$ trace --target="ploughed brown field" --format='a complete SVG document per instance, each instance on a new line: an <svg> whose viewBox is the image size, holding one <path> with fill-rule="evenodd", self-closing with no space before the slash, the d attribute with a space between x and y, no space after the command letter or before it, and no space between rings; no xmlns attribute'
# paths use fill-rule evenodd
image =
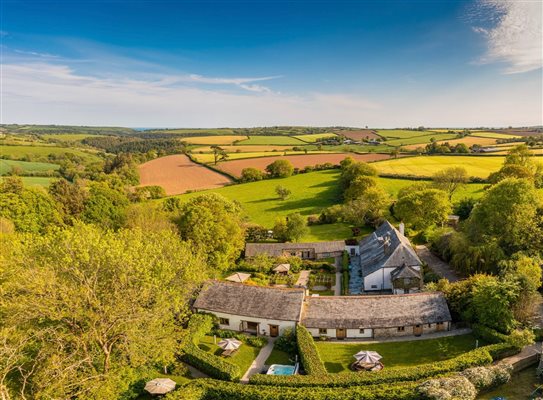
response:
<svg viewBox="0 0 543 400"><path fill-rule="evenodd" d="M379 154L375 153L361 154L352 154L338 153L336 154L324 154L302 155L281 156L263 157L248 159L244 159L221 162L216 166L220 169L234 176L241 176L241 173L244 168L252 167L264 171L267 166L276 160L281 159L286 159L290 161L294 167L302 169L308 166L313 166L318 164L331 163L338 166L340 162L347 157L351 157L358 161L363 161L367 162L385 160L391 157L387 154Z"/></svg>
<svg viewBox="0 0 543 400"><path fill-rule="evenodd" d="M230 179L221 174L193 162L185 155L170 155L147 162L138 166L140 177L140 186L146 186L155 185L163 187L168 195L179 194L192 190L210 189L220 187L230 183Z"/></svg>
<svg viewBox="0 0 543 400"><path fill-rule="evenodd" d="M375 130L367 129L361 129L363 130L346 131L342 131L336 132L352 140L358 141L366 138L369 139L377 139L381 138L376 132Z"/></svg>

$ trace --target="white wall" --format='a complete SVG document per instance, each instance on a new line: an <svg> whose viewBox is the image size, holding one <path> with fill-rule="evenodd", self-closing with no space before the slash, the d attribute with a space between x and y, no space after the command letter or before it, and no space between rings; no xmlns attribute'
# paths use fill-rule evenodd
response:
<svg viewBox="0 0 543 400"><path fill-rule="evenodd" d="M229 319L229 325L220 325L220 329L227 329L237 331L241 330L241 325L242 321L246 321L260 323L258 335L262 335L264 330L267 337L270 333L270 329L269 325L279 325L279 335L282 335L285 329L289 327L295 329L296 325L296 321L284 321L267 319L251 317L247 317L224 313L218 312L202 309L198 309L198 311L210 313L215 315L220 318L224 318Z"/></svg>
<svg viewBox="0 0 543 400"><path fill-rule="evenodd" d="M346 338L372 338L372 329L368 328L362 333L360 333L360 329L346 329ZM308 328L308 330L313 337L326 336L332 338L336 338L336 329L332 328L327 329L327 333L323 334L319 333L319 328Z"/></svg>
<svg viewBox="0 0 543 400"><path fill-rule="evenodd" d="M385 289L392 289L391 272L396 268L382 268L364 278L364 291L373 291ZM376 285L376 288L372 288L371 285Z"/></svg>

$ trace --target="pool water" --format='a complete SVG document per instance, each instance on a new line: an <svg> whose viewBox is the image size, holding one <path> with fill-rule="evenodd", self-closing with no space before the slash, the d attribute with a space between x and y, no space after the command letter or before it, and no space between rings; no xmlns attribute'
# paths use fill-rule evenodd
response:
<svg viewBox="0 0 543 400"><path fill-rule="evenodd" d="M269 367L267 374L272 375L294 375L296 370L295 366L284 365L274 364Z"/></svg>

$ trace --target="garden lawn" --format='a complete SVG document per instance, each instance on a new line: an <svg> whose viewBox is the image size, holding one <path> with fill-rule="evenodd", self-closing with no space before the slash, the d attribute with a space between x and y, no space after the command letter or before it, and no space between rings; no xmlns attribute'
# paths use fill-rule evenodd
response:
<svg viewBox="0 0 543 400"><path fill-rule="evenodd" d="M487 178L489 174L500 169L504 161L504 157L498 156L494 157L490 156L419 156L417 157L407 157L376 162L372 165L378 169L379 173L404 175L423 176L429 177L438 171L450 167L455 167L460 166L466 168L469 176Z"/></svg>
<svg viewBox="0 0 543 400"><path fill-rule="evenodd" d="M12 168L19 168L23 173L44 172L51 172L56 170L60 168L60 166L56 164L49 163L20 161L12 160L8 160L0 159L0 175L5 175L12 171Z"/></svg>
<svg viewBox="0 0 543 400"><path fill-rule="evenodd" d="M240 346L240 349L231 356L224 359L239 366L241 371L242 375L247 371L260 351L260 348L252 347L245 343ZM223 350L214 343L214 338L211 336L205 336L200 339L199 348L219 357ZM217 337L217 343L222 339Z"/></svg>
<svg viewBox="0 0 543 400"><path fill-rule="evenodd" d="M294 137L286 136L249 136L249 139L245 140L239 142L240 145L303 145L307 143L298 139Z"/></svg>
<svg viewBox="0 0 543 400"><path fill-rule="evenodd" d="M274 347L270 355L266 361L265 360L265 365L269 366L273 364L290 365L294 364L290 361L289 355L286 352L279 350Z"/></svg>
<svg viewBox="0 0 543 400"><path fill-rule="evenodd" d="M32 145L26 146L18 145L14 146L8 145L6 146L1 146L0 150L0 154L12 157L10 158L20 159L27 156L31 159L46 159L49 154L58 155L69 153L81 157L86 162L100 161L101 159L95 154L91 152L78 149L65 147Z"/></svg>
<svg viewBox="0 0 543 400"><path fill-rule="evenodd" d="M475 336L471 335L466 335L447 337L436 339L396 342L370 343L326 342L316 342L319 353L328 372L335 373L348 372L350 364L355 361L353 355L362 350L376 351L383 357L381 361L387 369L393 367L411 366L449 359L474 349L476 342Z"/></svg>

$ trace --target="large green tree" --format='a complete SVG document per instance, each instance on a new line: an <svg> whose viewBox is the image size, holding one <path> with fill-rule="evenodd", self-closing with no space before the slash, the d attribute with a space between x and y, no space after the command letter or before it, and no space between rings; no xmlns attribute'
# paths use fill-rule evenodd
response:
<svg viewBox="0 0 543 400"><path fill-rule="evenodd" d="M416 229L424 229L434 225L439 225L445 222L452 209L447 193L438 189L426 189L423 190L407 193L399 199L394 208L396 216Z"/></svg>
<svg viewBox="0 0 543 400"><path fill-rule="evenodd" d="M271 178L283 178L291 176L294 172L294 168L292 164L289 160L285 159L278 159L266 167L266 171Z"/></svg>
<svg viewBox="0 0 543 400"><path fill-rule="evenodd" d="M436 172L433 176L433 183L436 188L443 190L447 192L449 196L449 200L451 200L454 193L464 186L469 180L468 171L463 167L452 167Z"/></svg>
<svg viewBox="0 0 543 400"><path fill-rule="evenodd" d="M381 187L370 187L364 191L361 195L350 201L344 204L342 212L343 218L344 220L357 226L362 226L366 224L375 225L379 223L382 219L388 206L390 205L390 197Z"/></svg>
<svg viewBox="0 0 543 400"><path fill-rule="evenodd" d="M195 247L207 255L207 262L218 271L226 270L234 264L244 247L244 232L242 224L242 211L240 206L237 202L233 202L216 193L208 193L191 199L181 207L177 221L181 237L192 242Z"/></svg>
<svg viewBox="0 0 543 400"><path fill-rule="evenodd" d="M129 205L129 201L127 196L122 187L111 187L110 182L92 182L90 186L89 195L84 203L84 209L81 215L81 219L86 222L95 224L107 228L117 229L123 226L126 221L126 212Z"/></svg>
<svg viewBox="0 0 543 400"><path fill-rule="evenodd" d="M532 180L509 178L498 183L488 190L473 210L467 222L466 231L470 240L476 244L496 240L508 256L519 251L526 251L530 254L541 254L543 250L543 218L542 211L543 203L541 195L534 186Z"/></svg>
<svg viewBox="0 0 543 400"><path fill-rule="evenodd" d="M306 220L301 214L297 213L293 213L284 217L278 218L275 225L273 229L274 237L281 241L288 242L286 241L296 242L300 240L308 233L308 229Z"/></svg>
<svg viewBox="0 0 543 400"><path fill-rule="evenodd" d="M145 372L156 365L166 365L174 359L178 339L183 335L180 325L189 311L188 302L196 285L205 278L207 269L202 257L195 255L194 247L180 241L177 235L169 231L147 232L140 230L103 231L96 227L77 224L67 229L54 231L41 236L10 236L9 254L4 254L3 267L0 271L0 357L10 355L0 363L0 387L14 398L41 399L118 399L135 380L148 377Z"/></svg>

